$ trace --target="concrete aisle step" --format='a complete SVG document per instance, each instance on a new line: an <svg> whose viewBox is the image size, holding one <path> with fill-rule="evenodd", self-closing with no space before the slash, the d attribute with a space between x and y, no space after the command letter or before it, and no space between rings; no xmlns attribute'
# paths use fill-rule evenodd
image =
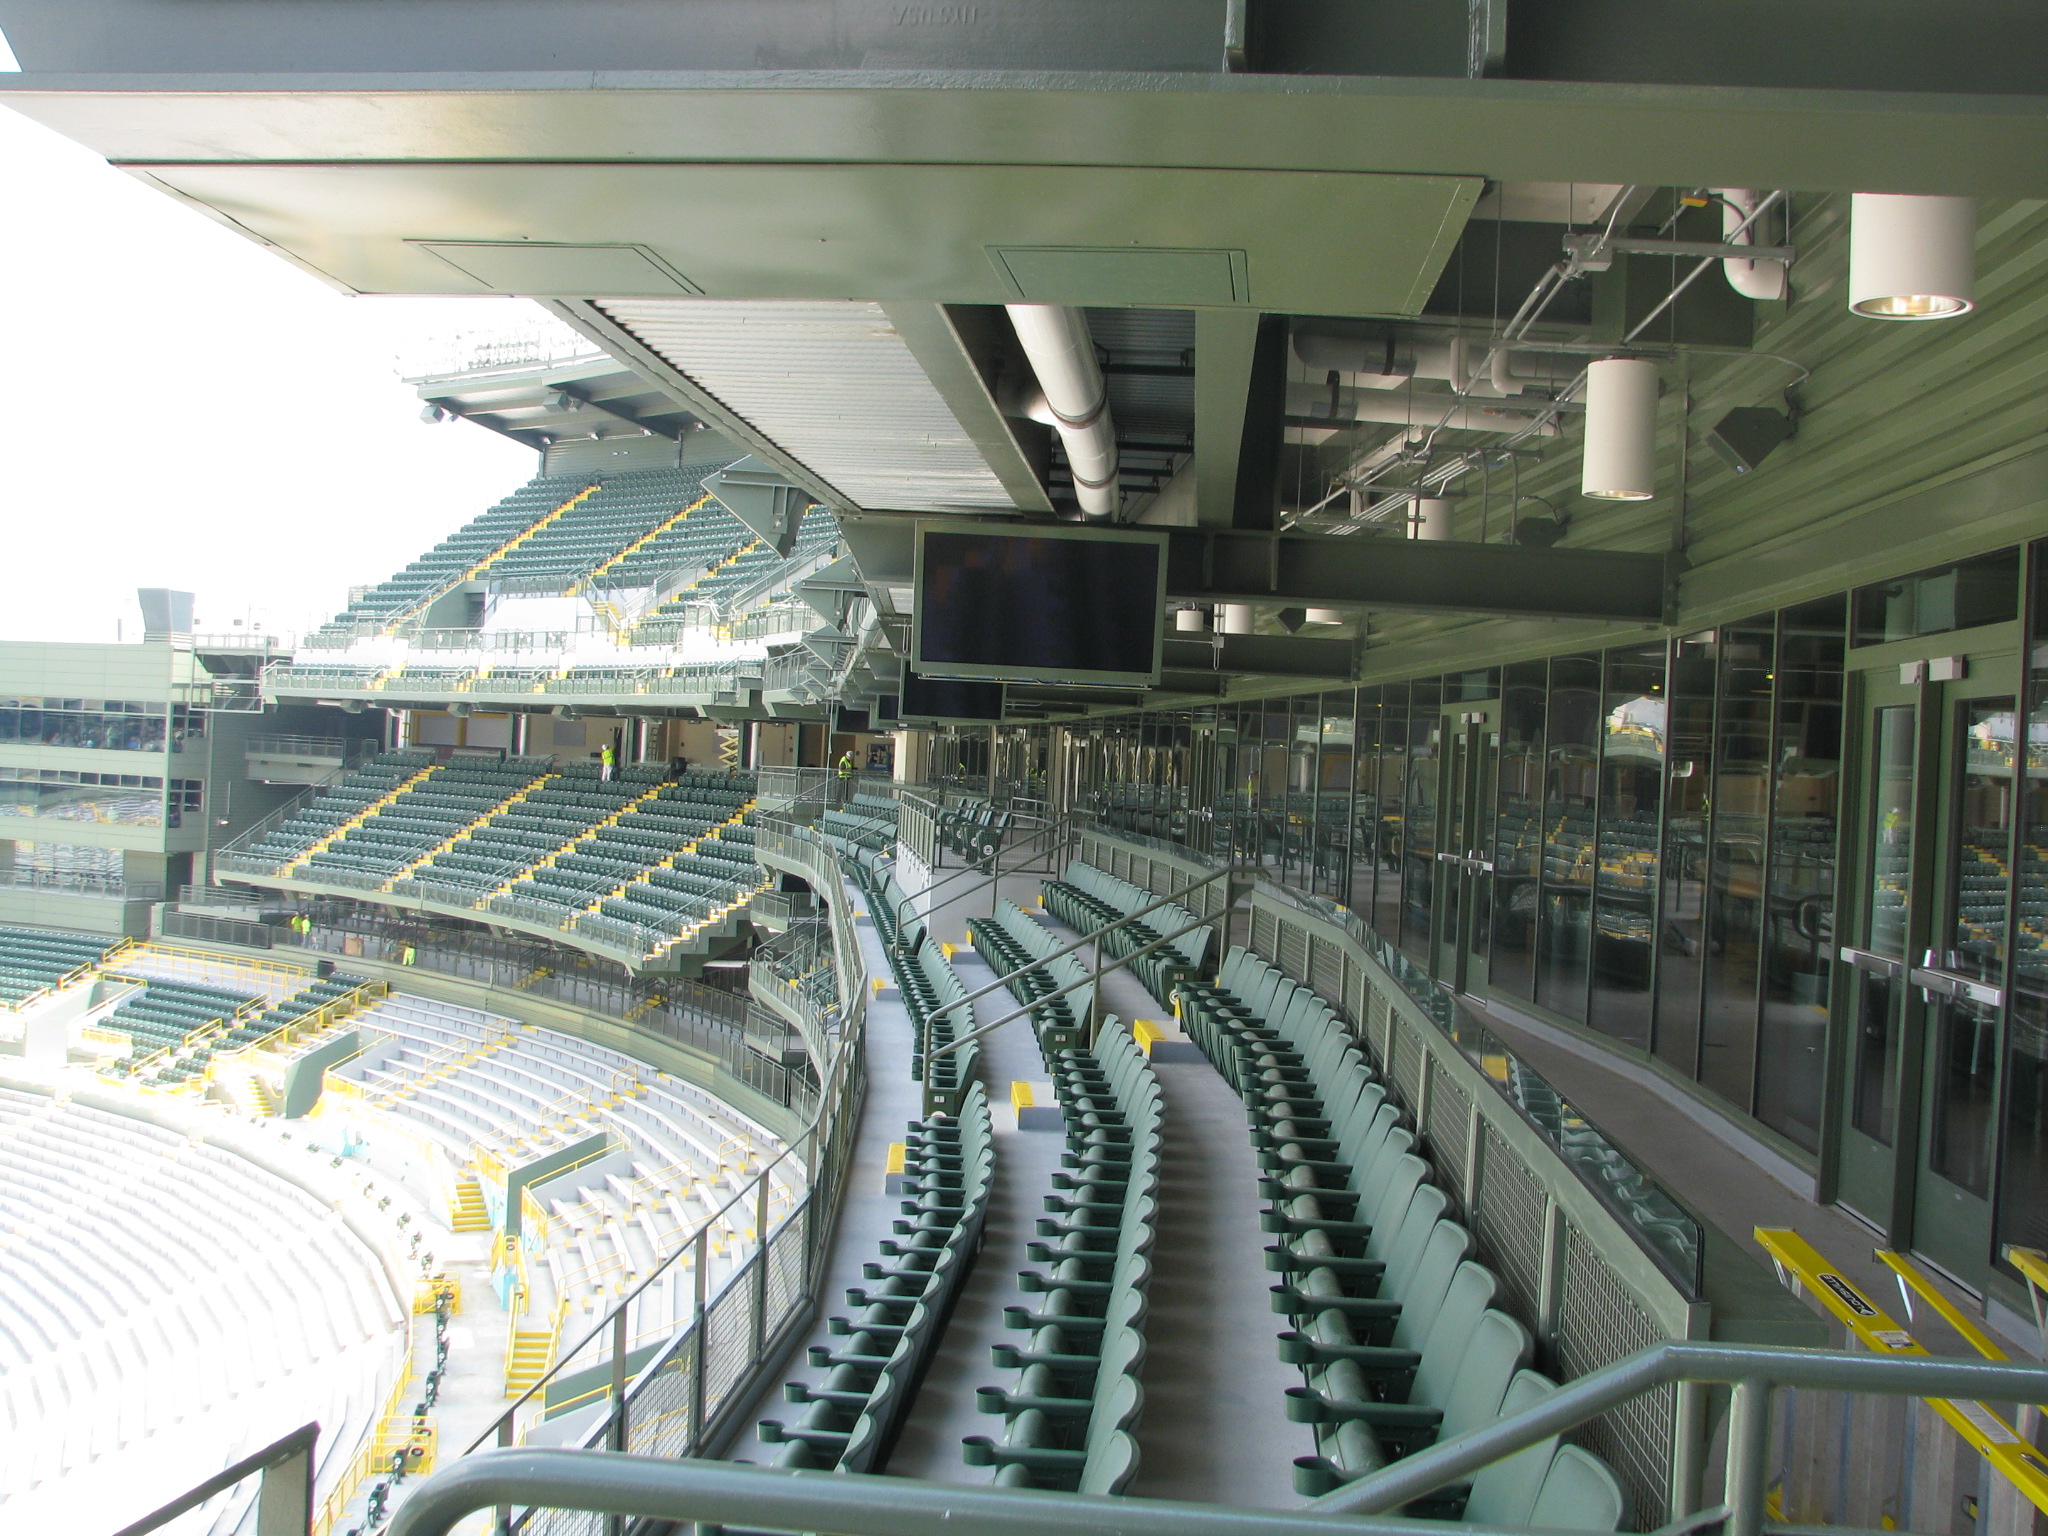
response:
<svg viewBox="0 0 2048 1536"><path fill-rule="evenodd" d="M1293 1458L1315 1453L1310 1429L1286 1421L1284 1391L1300 1384L1299 1372L1279 1361L1275 1339L1283 1323L1270 1311L1270 1289L1277 1277L1265 1269L1264 1248L1275 1240L1261 1230L1256 1164L1242 1101L1205 1058L1154 1061L1164 1101L1161 1182L1143 1380L1145 1406L1137 1431L1140 1468L1126 1492L1133 1496L1219 1503L1252 1508L1297 1508L1304 1502L1292 1487ZM1103 978L1103 1011L1124 1022L1148 1017L1172 1027L1172 1015L1125 969ZM1023 902L1063 943L1079 936Z"/></svg>
<svg viewBox="0 0 2048 1536"><path fill-rule="evenodd" d="M819 1289L818 1312L811 1332L769 1377L724 1458L772 1464L777 1447L760 1443L755 1427L762 1418L791 1419L803 1411L783 1398L783 1381L817 1376L807 1363L806 1347L815 1343L841 1347L843 1342L828 1333L827 1318L849 1313L845 1289L864 1285L861 1264L875 1258L880 1240L892 1234L892 1222L901 1215L902 1196L885 1194L886 1165L891 1144L902 1140L907 1122L922 1114L920 1088L910 1075L912 1033L908 1013L900 999L871 998L867 1011L867 1096L855 1144L854 1161ZM882 943L869 918L857 925L868 974L894 984ZM848 882L841 897L864 911L864 899Z"/></svg>
<svg viewBox="0 0 2048 1536"><path fill-rule="evenodd" d="M990 1363L989 1345L1019 1338L1003 1329L1003 1307L1036 1303L1018 1288L1015 1271L1028 1265L1024 1244L1032 1240L1065 1140L1057 1131L1019 1131L1011 1104L1011 1082L1043 1080L1043 1061L1028 1022L1020 1019L982 1039L981 1071L991 1104L996 1155L982 1251L961 1293L886 1469L892 1475L977 1485L989 1482L988 1470L967 1467L960 1456L964 1436L999 1432L1001 1420L977 1411L974 1394L978 1386L1009 1383L1010 1376ZM954 962L969 993L997 979L977 954L959 953ZM976 1005L977 1025L991 1023L1015 1006L1007 993L996 993Z"/></svg>

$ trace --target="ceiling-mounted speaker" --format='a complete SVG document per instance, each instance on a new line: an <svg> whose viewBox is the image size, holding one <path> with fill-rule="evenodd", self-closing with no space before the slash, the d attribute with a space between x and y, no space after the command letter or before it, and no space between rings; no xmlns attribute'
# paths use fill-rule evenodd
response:
<svg viewBox="0 0 2048 1536"><path fill-rule="evenodd" d="M1725 413L1706 435L1707 446L1736 474L1752 472L1778 445L1794 436L1794 423L1788 414L1769 407L1737 407Z"/></svg>

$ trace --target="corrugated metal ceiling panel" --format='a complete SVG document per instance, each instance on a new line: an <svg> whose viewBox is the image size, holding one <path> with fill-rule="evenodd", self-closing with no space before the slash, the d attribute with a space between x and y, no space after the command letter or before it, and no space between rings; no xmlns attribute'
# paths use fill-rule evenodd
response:
<svg viewBox="0 0 2048 1536"><path fill-rule="evenodd" d="M775 302L682 299L599 301L598 307L660 356L860 507L921 511L1009 511L1015 505L878 304L851 301Z"/></svg>

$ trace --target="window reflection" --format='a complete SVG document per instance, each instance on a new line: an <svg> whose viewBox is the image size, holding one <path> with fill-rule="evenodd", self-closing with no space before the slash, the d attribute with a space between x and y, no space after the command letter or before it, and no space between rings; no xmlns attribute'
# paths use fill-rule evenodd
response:
<svg viewBox="0 0 2048 1536"><path fill-rule="evenodd" d="M1834 941L1833 896L1835 886L1843 715L1845 601L1838 596L1785 611L1780 617L1766 939L1756 1099L1757 1117L1811 1152L1819 1148Z"/></svg>
<svg viewBox="0 0 2048 1536"><path fill-rule="evenodd" d="M1581 1022L1586 1018L1590 964L1595 822L1599 775L1601 659L1596 655L1558 658L1552 662L1546 755L1542 893L1539 905L1538 1002Z"/></svg>
<svg viewBox="0 0 2048 1536"><path fill-rule="evenodd" d="M1640 1049L1648 1047L1655 954L1655 911L1658 885L1659 815L1663 789L1668 704L1664 697L1665 651L1663 645L1612 650L1606 657L1600 766L1592 1025L1617 1040Z"/></svg>
<svg viewBox="0 0 2048 1536"><path fill-rule="evenodd" d="M1755 1065L1764 902L1764 860L1770 786L1771 718L1775 634L1771 615L1722 628L1715 643L1720 668L1713 789L1709 809L1709 857L1699 1082L1746 1112L1750 1109Z"/></svg>
<svg viewBox="0 0 2048 1536"><path fill-rule="evenodd" d="M1544 732L1547 698L1547 665L1539 661L1508 666L1504 671L1494 848L1492 943L1489 978L1492 986L1512 995L1533 1000L1543 806Z"/></svg>

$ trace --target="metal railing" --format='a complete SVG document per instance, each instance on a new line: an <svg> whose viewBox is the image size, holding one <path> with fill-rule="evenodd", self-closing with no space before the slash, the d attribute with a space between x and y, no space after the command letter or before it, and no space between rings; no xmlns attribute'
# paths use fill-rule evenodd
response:
<svg viewBox="0 0 2048 1536"><path fill-rule="evenodd" d="M165 887L162 882L126 880L124 876L75 871L39 869L15 865L0 870L0 889L25 889L96 898L132 901L156 901L164 899Z"/></svg>
<svg viewBox="0 0 2048 1536"><path fill-rule="evenodd" d="M261 1478L254 1500L254 1518L251 1536L305 1536L312 1524L315 1451L319 1430L318 1423L308 1423L215 1474L150 1514L118 1530L113 1536L146 1536L253 1476Z"/></svg>
<svg viewBox="0 0 2048 1536"><path fill-rule="evenodd" d="M807 1122L776 1157L633 1286L469 1447L509 1446L543 1420L602 1404L604 1412L581 1436L584 1445L665 1458L701 1454L721 1437L733 1414L750 1403L762 1374L780 1358L789 1338L809 1321L827 1243L845 1185L865 1091L865 969L850 915L830 928L850 1005ZM635 1302L679 1264L687 1264L695 1290L691 1321L645 1354L629 1331ZM756 1246L714 1295L708 1289L713 1231L750 1217ZM544 1509L518 1511L509 1502L500 1510L499 1529L537 1535L600 1528ZM790 1187L789 1169L801 1164L804 1193L777 1211L774 1196Z"/></svg>
<svg viewBox="0 0 2048 1536"><path fill-rule="evenodd" d="M1674 1387L1690 1408L1689 1500L1658 1536L1719 1530L1726 1536L1763 1536L1807 1529L1773 1524L1767 1510L1773 1390L1782 1387L1904 1397L2048 1403L2048 1367L1675 1342L1652 1347L1566 1385L1537 1405L1416 1453L1293 1511L1249 1510L1147 1499L956 1485L865 1475L805 1476L767 1468L618 1458L570 1451L501 1452L474 1458L430 1476L400 1510L389 1536L443 1536L473 1511L514 1503L533 1509L585 1512L592 1532L611 1515L856 1536L1343 1536L1412 1536L1417 1526L1390 1513L1523 1449L1539 1445L1648 1394ZM1705 1387L1733 1387L1720 1504L1701 1507L1705 1465Z"/></svg>
<svg viewBox="0 0 2048 1536"><path fill-rule="evenodd" d="M381 750L380 744L372 737L331 737L279 734L275 735L252 735L244 740L244 751L247 756L286 756L315 758L323 762L331 760L349 767Z"/></svg>

